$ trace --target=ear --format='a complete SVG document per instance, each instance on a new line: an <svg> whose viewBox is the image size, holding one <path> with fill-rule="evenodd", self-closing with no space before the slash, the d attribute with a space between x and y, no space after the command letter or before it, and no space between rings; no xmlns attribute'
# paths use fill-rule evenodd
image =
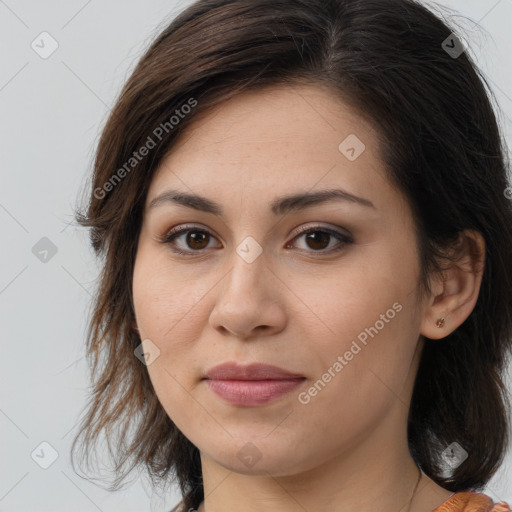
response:
<svg viewBox="0 0 512 512"><path fill-rule="evenodd" d="M442 339L451 333L465 321L473 310L477 301L480 289L485 261L485 241L480 232L473 230L466 230L460 233L458 245L454 248L458 256L457 262L453 263L439 274L435 275L431 284L432 293L425 310L421 327L421 335L431 339Z"/></svg>

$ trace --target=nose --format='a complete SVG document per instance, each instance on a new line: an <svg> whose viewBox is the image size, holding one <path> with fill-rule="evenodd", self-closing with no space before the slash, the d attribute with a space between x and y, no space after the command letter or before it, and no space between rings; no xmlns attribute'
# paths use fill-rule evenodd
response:
<svg viewBox="0 0 512 512"><path fill-rule="evenodd" d="M245 340L257 337L273 335L284 329L286 321L283 299L286 287L269 266L263 252L252 261L235 253L233 259L233 265L212 293L216 293L215 304L210 315L209 322L211 326L222 334L229 333Z"/></svg>

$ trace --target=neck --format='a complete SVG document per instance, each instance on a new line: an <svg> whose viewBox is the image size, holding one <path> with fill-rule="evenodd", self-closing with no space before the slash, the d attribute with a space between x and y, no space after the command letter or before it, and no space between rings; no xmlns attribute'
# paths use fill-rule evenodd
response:
<svg viewBox="0 0 512 512"><path fill-rule="evenodd" d="M397 435L396 426L398 417L403 417L403 405L398 399L395 403L396 410L388 415L387 422L370 435L366 434L363 441L348 450L343 450L322 464L299 474L275 476L278 472L267 471L268 476L257 476L235 473L218 464L211 458L201 453L205 498L203 512L233 512L241 510L249 512L302 512L306 510L321 510L325 512L338 512L344 510L357 510L361 512L374 512L376 508L381 512L409 512L409 507L418 479L419 471L408 450L406 431L406 422L402 420L402 431ZM421 490L422 481L416 490ZM411 512L415 511L411 504Z"/></svg>

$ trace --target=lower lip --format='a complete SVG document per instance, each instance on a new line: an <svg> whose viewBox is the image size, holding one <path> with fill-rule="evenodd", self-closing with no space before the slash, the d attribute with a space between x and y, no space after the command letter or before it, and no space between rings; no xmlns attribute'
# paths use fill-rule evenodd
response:
<svg viewBox="0 0 512 512"><path fill-rule="evenodd" d="M207 380L208 386L219 396L231 404L245 406L255 406L265 404L273 401L297 388L304 380L302 377L297 379L275 380Z"/></svg>

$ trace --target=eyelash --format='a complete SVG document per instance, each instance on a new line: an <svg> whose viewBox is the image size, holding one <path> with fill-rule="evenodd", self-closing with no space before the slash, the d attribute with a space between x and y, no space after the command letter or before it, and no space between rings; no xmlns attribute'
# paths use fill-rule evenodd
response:
<svg viewBox="0 0 512 512"><path fill-rule="evenodd" d="M325 254L331 254L339 252L354 241L348 236L334 230L320 226L314 226L312 227L302 227L292 240L293 241L303 235L318 232L326 233L334 237L340 241L337 248L328 250L310 250L300 249L302 251ZM190 256L194 253L201 253L207 249L185 251L177 248L173 244L174 240L183 234L191 232L200 233L204 233L213 236L211 232L205 229L198 228L194 226L187 226L180 228L174 228L165 235L160 242L171 246L171 249L174 253L185 256Z"/></svg>

